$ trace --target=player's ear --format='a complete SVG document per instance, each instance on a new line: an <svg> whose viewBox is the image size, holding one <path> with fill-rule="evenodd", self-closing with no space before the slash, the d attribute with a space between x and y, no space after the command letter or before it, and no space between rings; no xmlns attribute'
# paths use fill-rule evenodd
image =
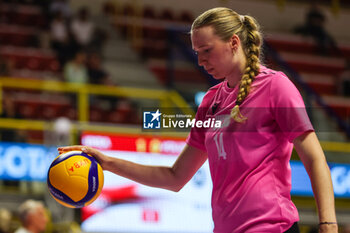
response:
<svg viewBox="0 0 350 233"><path fill-rule="evenodd" d="M240 40L238 36L235 34L230 38L230 46L232 50L232 52L236 52L240 44Z"/></svg>

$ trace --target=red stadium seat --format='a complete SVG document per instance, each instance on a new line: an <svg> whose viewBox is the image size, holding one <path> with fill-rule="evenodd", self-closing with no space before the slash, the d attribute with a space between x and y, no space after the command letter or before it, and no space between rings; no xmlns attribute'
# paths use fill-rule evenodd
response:
<svg viewBox="0 0 350 233"><path fill-rule="evenodd" d="M318 93L322 95L336 95L337 93L336 81L334 75L322 74L306 73L302 73L300 74L303 80L304 81Z"/></svg>
<svg viewBox="0 0 350 233"><path fill-rule="evenodd" d="M156 18L156 14L154 8L150 6L146 6L143 8L143 12L142 14L143 18L150 19L154 19Z"/></svg>
<svg viewBox="0 0 350 233"><path fill-rule="evenodd" d="M194 18L192 14L190 12L186 11L182 11L180 14L180 16L178 20L181 22L186 23L192 24L191 23L193 22Z"/></svg>
<svg viewBox="0 0 350 233"><path fill-rule="evenodd" d="M27 142L30 143L42 143L44 140L44 132L40 130L30 130L26 131L27 133Z"/></svg>
<svg viewBox="0 0 350 233"><path fill-rule="evenodd" d="M322 74L326 73L328 74L337 75L344 70L345 65L345 61L343 58L329 57L305 54L301 54L285 52L280 52L281 57L298 72L307 72L311 73Z"/></svg>
<svg viewBox="0 0 350 233"><path fill-rule="evenodd" d="M206 83L207 81L206 77L203 76L199 71L192 67L179 67L174 70L173 78L174 76L174 82L191 83L195 84L196 83ZM150 62L148 65L149 69L155 74L158 79L162 84L166 84L168 80L168 72L167 67L165 63L154 63Z"/></svg>
<svg viewBox="0 0 350 233"><path fill-rule="evenodd" d="M59 68L55 54L51 51L44 50L40 49L6 46L7 47L0 47L0 55L6 58L14 61L15 68L20 69L24 69L48 71L57 71Z"/></svg>
<svg viewBox="0 0 350 233"><path fill-rule="evenodd" d="M170 9L163 9L158 18L163 20L167 20L171 21L175 20L174 14L172 10Z"/></svg>
<svg viewBox="0 0 350 233"><path fill-rule="evenodd" d="M54 59L52 59L50 60L48 65L48 69L53 72L59 72L61 68L60 65L60 64L56 58Z"/></svg>
<svg viewBox="0 0 350 233"><path fill-rule="evenodd" d="M41 68L41 64L38 58L34 57L29 58L27 59L26 68L30 69L31 70L39 70Z"/></svg>
<svg viewBox="0 0 350 233"><path fill-rule="evenodd" d="M53 120L57 118L60 110L61 105L50 104L46 103L48 104L42 104L40 107L40 113L41 113L38 117L39 119L48 120Z"/></svg>
<svg viewBox="0 0 350 233"><path fill-rule="evenodd" d="M136 12L134 6L131 4L126 4L123 6L122 15L125 16L135 16Z"/></svg>
<svg viewBox="0 0 350 233"><path fill-rule="evenodd" d="M349 97L335 96L322 96L324 101L342 118L346 121L348 121L350 118L350 99Z"/></svg>
<svg viewBox="0 0 350 233"><path fill-rule="evenodd" d="M37 103L33 102L28 102L24 103L19 103L17 104L18 112L21 117L25 119L35 119L37 118L38 108L39 105Z"/></svg>
<svg viewBox="0 0 350 233"><path fill-rule="evenodd" d="M101 108L91 107L89 111L89 121L96 122L105 122L107 121L106 117L107 113L103 110Z"/></svg>
<svg viewBox="0 0 350 233"><path fill-rule="evenodd" d="M61 116L66 117L71 120L77 120L78 115L77 110L73 107L70 106L62 109L61 110L58 114L58 116Z"/></svg>

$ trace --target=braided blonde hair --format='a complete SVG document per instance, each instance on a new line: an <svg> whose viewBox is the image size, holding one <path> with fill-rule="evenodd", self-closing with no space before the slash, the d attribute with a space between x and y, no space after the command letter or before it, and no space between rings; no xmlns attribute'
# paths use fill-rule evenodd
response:
<svg viewBox="0 0 350 233"><path fill-rule="evenodd" d="M252 83L259 72L260 56L261 51L262 37L259 29L259 25L253 17L246 15L240 15L231 9L222 7L218 7L209 10L203 13L194 20L191 28L191 32L196 29L206 26L212 26L216 35L220 37L224 41L229 41L235 33L240 38L243 50L246 57L246 64L239 86L239 90L235 105L231 112L231 117L237 122L244 122L247 118L240 113L239 107L243 102L250 92L250 88Z"/></svg>

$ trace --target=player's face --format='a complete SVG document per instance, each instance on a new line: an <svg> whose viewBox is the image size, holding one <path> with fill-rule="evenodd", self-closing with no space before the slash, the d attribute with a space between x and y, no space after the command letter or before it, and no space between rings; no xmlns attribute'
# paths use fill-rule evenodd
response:
<svg viewBox="0 0 350 233"><path fill-rule="evenodd" d="M30 214L29 213L28 219L32 227L38 231L38 232L42 232L45 231L48 220L46 212L44 208L42 207L40 207L35 210L35 211Z"/></svg>
<svg viewBox="0 0 350 233"><path fill-rule="evenodd" d="M204 67L204 69L216 79L221 79L229 76L233 73L234 65L234 59L231 41L226 42L222 40L216 35L214 33L214 29L210 26L206 26L193 30L191 35L192 45L192 49L197 53L198 59L198 64Z"/></svg>

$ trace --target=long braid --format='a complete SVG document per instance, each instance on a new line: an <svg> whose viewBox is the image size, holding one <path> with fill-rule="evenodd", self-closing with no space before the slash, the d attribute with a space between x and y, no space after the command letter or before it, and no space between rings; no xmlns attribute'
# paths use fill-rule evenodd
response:
<svg viewBox="0 0 350 233"><path fill-rule="evenodd" d="M253 17L247 16L241 16L242 26L242 30L238 34L243 44L243 48L246 56L246 66L240 82L238 95L237 96L236 103L235 107L231 111L231 117L237 122L244 122L247 118L243 116L240 112L239 107L243 102L248 95L250 91L251 84L253 83L254 79L259 73L259 63L261 40L261 35L259 31L258 25Z"/></svg>

